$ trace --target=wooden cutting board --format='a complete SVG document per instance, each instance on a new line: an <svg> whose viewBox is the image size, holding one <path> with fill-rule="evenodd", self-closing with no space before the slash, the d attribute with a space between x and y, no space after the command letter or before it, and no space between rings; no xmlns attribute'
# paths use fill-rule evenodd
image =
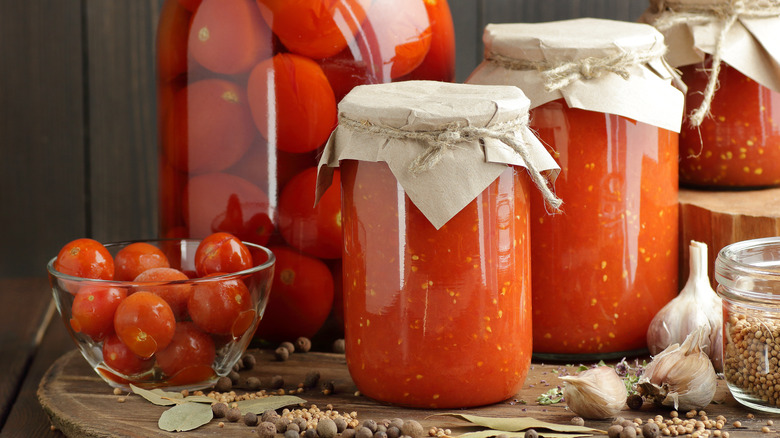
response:
<svg viewBox="0 0 780 438"><path fill-rule="evenodd" d="M711 191L684 189L679 190L680 237L680 288L684 285L689 273L689 252L688 248L690 240L696 240L707 244L709 262L708 271L711 282L715 288L714 263L721 248L729 244L739 241L765 237L780 236L780 187L771 189L740 191Z"/></svg>
<svg viewBox="0 0 780 438"><path fill-rule="evenodd" d="M296 387L309 370L319 370L323 380L333 380L340 392L329 395L322 394L319 388L306 391L298 396L322 408L329 404L341 412L358 412L358 420L395 418L416 419L427 429L434 426L452 429L452 435L478 430L457 419L431 415L446 412L453 412L506 417L528 416L541 420L567 425L574 416L563 403L544 406L537 403L536 398L562 382L555 375L563 369L561 365L534 364L522 389L515 399L485 407L461 410L446 410L408 409L391 406L355 394L356 388L350 378L343 355L324 353L295 353L285 362L274 361L271 352L252 350L257 358L257 366L252 371L242 371L243 377L256 376L263 382L268 382L273 375L282 375L288 388ZM157 420L167 407L156 406L136 395L114 395L112 389L98 377L75 349L56 361L41 381L38 392L39 401L54 425L69 437L181 437L234 436L257 437L253 429L241 423L229 423L223 419L224 427L220 429L217 419L193 431L174 434L159 430ZM748 420L746 411L732 398L723 381L719 381L715 402L706 409L711 418L722 414L731 421L739 419L748 428L740 430L738 436L767 436L759 431L770 416L766 414L756 414L756 419ZM658 415L669 416L669 410L656 408L646 403L641 411L625 411L623 417L648 419ZM610 423L606 421L586 421L587 426L606 430ZM448 365L439 363L431 363L435 367ZM126 398L123 403L118 402L121 397ZM729 425L726 430L735 430Z"/></svg>

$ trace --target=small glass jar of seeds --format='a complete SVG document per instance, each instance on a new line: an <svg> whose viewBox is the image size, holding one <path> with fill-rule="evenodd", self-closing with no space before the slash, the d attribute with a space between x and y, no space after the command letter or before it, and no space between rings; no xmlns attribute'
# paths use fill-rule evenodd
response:
<svg viewBox="0 0 780 438"><path fill-rule="evenodd" d="M738 242L724 247L720 252L716 261L715 271L718 284L718 293L723 299L724 316L723 331L724 373L729 389L737 401L748 407L780 414L780 236Z"/></svg>

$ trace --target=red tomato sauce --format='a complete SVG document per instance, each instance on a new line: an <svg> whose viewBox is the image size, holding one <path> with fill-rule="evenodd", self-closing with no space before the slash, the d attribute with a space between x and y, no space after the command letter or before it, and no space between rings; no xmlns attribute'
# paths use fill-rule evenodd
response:
<svg viewBox="0 0 780 438"><path fill-rule="evenodd" d="M444 408L475 406L498 402L513 396L523 384L530 366L531 348L529 213L531 183L524 169L509 168L483 192L437 231L404 193L385 163L342 161L341 166L344 240L343 277L347 364L352 378L364 395L386 402L413 407Z"/></svg>
<svg viewBox="0 0 780 438"><path fill-rule="evenodd" d="M531 110L531 125L560 165L561 172L555 184L556 194L564 201L562 214L547 215L541 197L535 196L532 203L532 257L534 354L551 355L589 355L605 357L646 348L646 330L655 313L678 293L677 133L614 115L569 108L561 99Z"/></svg>
<svg viewBox="0 0 780 438"><path fill-rule="evenodd" d="M718 77L719 85L711 105L711 117L705 118L698 129L686 124L680 134L680 182L691 186L712 187L755 187L780 185L780 94L756 82L730 66L723 63ZM703 65L699 64L680 67L685 83L689 86L685 104L689 111L699 106L702 100L702 94L708 79L702 68L712 68L709 56Z"/></svg>

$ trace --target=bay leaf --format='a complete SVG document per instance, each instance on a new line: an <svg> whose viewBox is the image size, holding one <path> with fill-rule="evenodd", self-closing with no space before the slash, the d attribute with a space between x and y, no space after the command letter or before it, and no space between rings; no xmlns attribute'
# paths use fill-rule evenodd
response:
<svg viewBox="0 0 780 438"><path fill-rule="evenodd" d="M533 428L537 430L544 429L556 432L573 433L600 434L606 434L606 431L582 426L570 425L564 425L542 421L529 417L488 417L465 414L453 413L436 414L437 415L449 416L462 419L476 425L485 427L495 430L509 432L517 432Z"/></svg>
<svg viewBox="0 0 780 438"><path fill-rule="evenodd" d="M198 395L194 396L188 396L181 399L185 402L190 402L205 403L212 404L218 401L213 398L203 395Z"/></svg>
<svg viewBox="0 0 780 438"><path fill-rule="evenodd" d="M142 397L153 404L161 406L170 406L176 404L184 403L183 402L174 397L168 395L177 393L167 393L164 391L158 389L152 390L147 390L136 386L130 383L130 387L134 393ZM182 399L181 394L180 393L178 399Z"/></svg>
<svg viewBox="0 0 780 438"><path fill-rule="evenodd" d="M211 407L207 405L198 403L181 403L167 410L163 413L158 421L158 427L163 430L171 432L186 431L195 429L210 422L214 416Z"/></svg>
<svg viewBox="0 0 780 438"><path fill-rule="evenodd" d="M502 434L506 435L510 438L525 438L525 431L515 432L511 432L487 429L488 430L483 430L474 432L470 432L458 435L458 438L486 438L495 437ZM576 433L570 433L548 432L544 431L543 436L545 438L571 438L588 437L593 436L593 433L588 432Z"/></svg>
<svg viewBox="0 0 780 438"><path fill-rule="evenodd" d="M269 409L274 410L293 405L304 403L307 401L295 396L284 395L280 396L272 396L261 398L246 400L237 402L237 406L243 414L250 412L257 414L261 414Z"/></svg>

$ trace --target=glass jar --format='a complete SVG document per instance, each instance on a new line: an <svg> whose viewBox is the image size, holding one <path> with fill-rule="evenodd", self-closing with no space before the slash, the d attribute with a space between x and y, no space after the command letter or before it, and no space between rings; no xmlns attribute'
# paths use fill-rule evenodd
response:
<svg viewBox="0 0 780 438"><path fill-rule="evenodd" d="M726 246L719 252L715 267L715 277L718 283L717 291L723 300L723 333L724 375L730 392L738 402L750 408L780 414L780 395L774 387L779 383L776 377L780 371L778 352L780 347L780 237L771 237L737 242Z"/></svg>
<svg viewBox="0 0 780 438"><path fill-rule="evenodd" d="M165 237L203 237L215 231L229 232L246 241L270 247L278 255L272 297L256 336L273 342L294 340L299 336L313 337L323 326L332 309L341 275L341 234L340 193L336 187L313 208L317 157L336 123L336 104L354 85L421 78L449 81L454 80L454 32L447 0L165 0L158 25L158 108L160 148L160 234Z"/></svg>
<svg viewBox="0 0 780 438"><path fill-rule="evenodd" d="M710 107L711 117L705 118L698 128L685 124L680 134L680 183L691 186L744 188L780 185L780 94L760 84L727 64L722 62L718 79L720 85ZM710 71L712 63L711 56L707 56L705 62L678 67L688 87L686 99L688 108L698 108L702 101L702 93L708 81L707 71Z"/></svg>
<svg viewBox="0 0 780 438"><path fill-rule="evenodd" d="M349 372L361 393L381 401L410 407L453 408L483 405L502 401L516 394L528 373L531 356L530 269L529 217L532 174L538 187L551 197L540 172L557 170L555 163L527 127L528 100L518 88L444 84L425 80L357 87L339 104L340 122L324 151L320 172L321 187L327 187L328 175L338 167L342 192L344 295L346 359Z"/></svg>
<svg viewBox="0 0 780 438"><path fill-rule="evenodd" d="M653 315L678 294L677 133L616 115L571 108L561 99L531 109L531 125L561 165L561 173L556 183L556 192L565 202L562 215L547 216L542 200L533 198L531 208L534 353L542 358L560 358L569 356L601 358L640 354L646 347L646 332Z"/></svg>
<svg viewBox="0 0 780 438"><path fill-rule="evenodd" d="M344 210L345 255L344 262L346 352L350 374L364 395L394 404L434 408L476 406L502 401L518 393L530 367L531 343L529 229L530 181L526 173L510 167L438 231L411 201L386 164L349 160L341 163Z"/></svg>
<svg viewBox="0 0 780 438"><path fill-rule="evenodd" d="M563 201L562 214L548 215L542 198L532 195L531 222L533 345L535 357L547 360L596 360L634 355L646 352L646 331L655 313L677 295L678 253L677 195L678 191L678 133L682 116L683 93L672 85L676 75L661 59L665 48L662 35L649 25L596 19L581 19L542 23L490 24L484 34L486 58L468 79L468 83L516 85L531 98L530 125L562 169L554 189Z"/></svg>

